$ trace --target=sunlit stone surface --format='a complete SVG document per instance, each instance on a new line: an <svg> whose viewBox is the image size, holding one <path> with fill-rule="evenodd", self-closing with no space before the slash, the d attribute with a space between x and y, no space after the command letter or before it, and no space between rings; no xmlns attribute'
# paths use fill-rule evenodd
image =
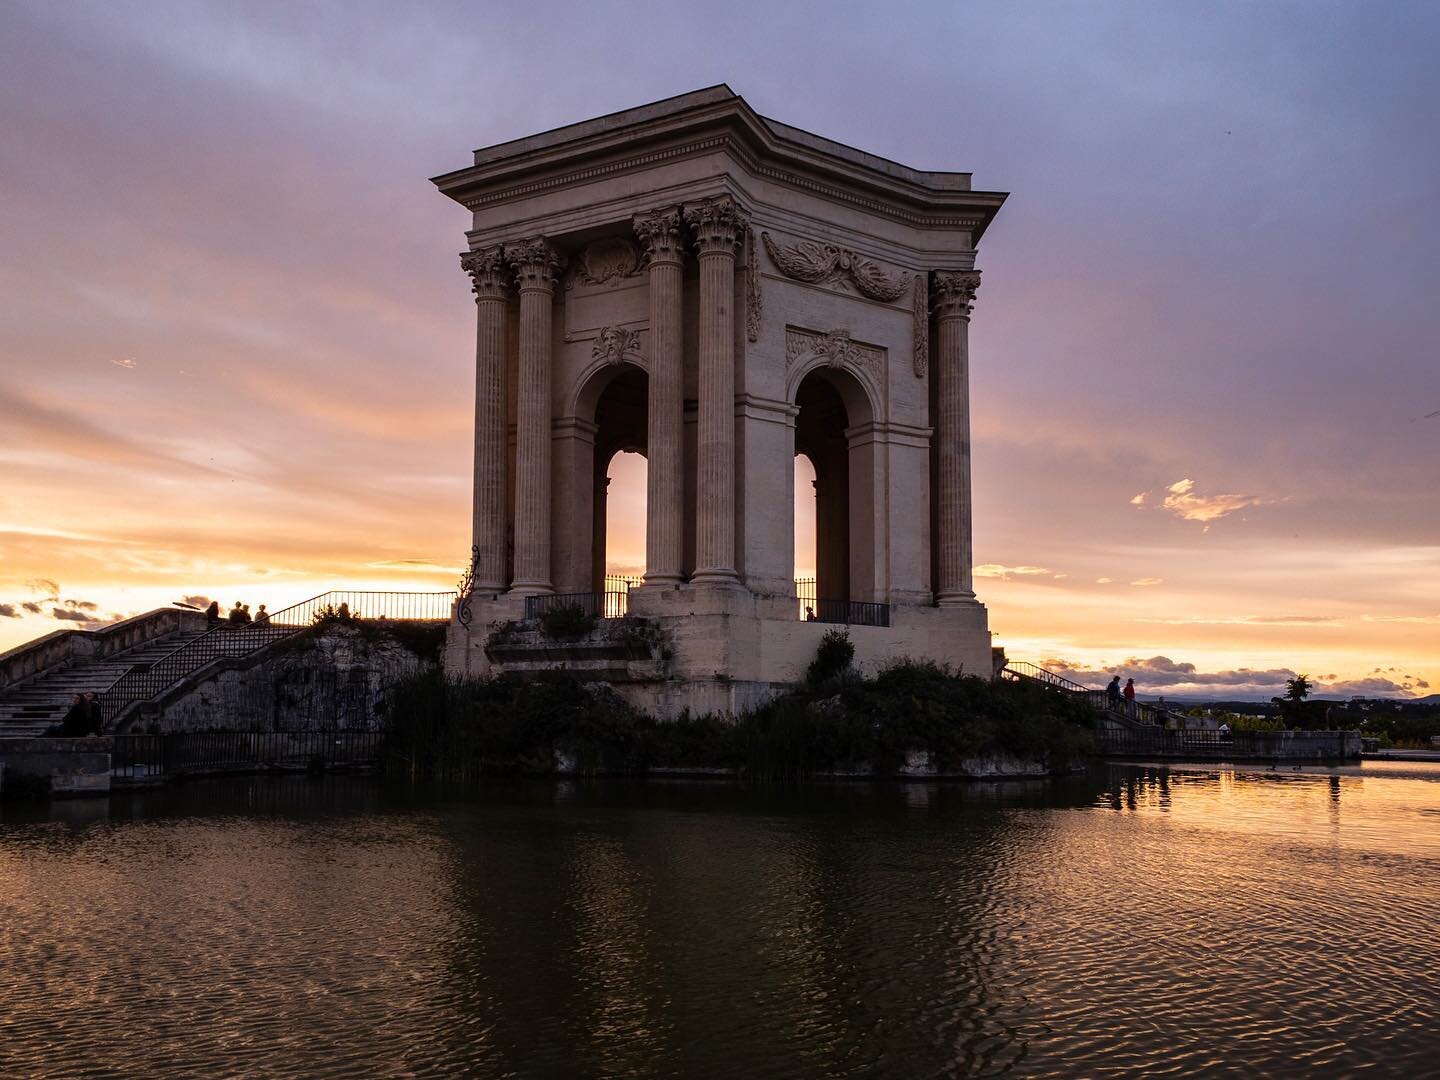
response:
<svg viewBox="0 0 1440 1080"><path fill-rule="evenodd" d="M449 798L416 798L361 778L219 780L39 811L0 807L0 1076L37 1078L83 1075L657 1075L771 1077L1131 1075L1433 1075L1440 924L1440 766L1369 765L1332 772L1159 771L1115 766L1069 782L954 785L910 784L761 789L698 784L514 783Z"/></svg>

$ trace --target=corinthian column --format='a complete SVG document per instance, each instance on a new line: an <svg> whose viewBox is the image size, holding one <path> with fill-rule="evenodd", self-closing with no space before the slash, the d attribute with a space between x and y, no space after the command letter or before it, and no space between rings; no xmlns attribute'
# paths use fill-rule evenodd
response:
<svg viewBox="0 0 1440 1080"><path fill-rule="evenodd" d="M540 237L505 246L505 255L514 270L519 293L519 339L515 543L515 579L511 588L527 594L551 592L551 372L553 291L563 259L545 238Z"/></svg>
<svg viewBox="0 0 1440 1080"><path fill-rule="evenodd" d="M937 425L939 578L936 599L942 605L973 603L970 438L968 391L968 328L973 301L980 282L979 271L937 272L934 276L934 301L938 334L937 365L938 391L938 421Z"/></svg>
<svg viewBox="0 0 1440 1080"><path fill-rule="evenodd" d="M478 591L500 591L506 589L507 466L505 325L507 306L506 288L509 275L499 245L461 254L462 269L470 275L477 306L473 514L472 541L475 551L472 589Z"/></svg>
<svg viewBox="0 0 1440 1080"><path fill-rule="evenodd" d="M684 219L693 230L700 277L699 314L699 385L696 564L693 580L698 584L724 585L738 580L735 564L735 452L734 282L736 245L748 223L748 215L727 195L684 205Z"/></svg>
<svg viewBox="0 0 1440 1080"><path fill-rule="evenodd" d="M683 244L680 209L669 208L634 217L633 228L648 252L650 345L648 388L646 585L668 585L682 581L683 539L683 459L682 310Z"/></svg>

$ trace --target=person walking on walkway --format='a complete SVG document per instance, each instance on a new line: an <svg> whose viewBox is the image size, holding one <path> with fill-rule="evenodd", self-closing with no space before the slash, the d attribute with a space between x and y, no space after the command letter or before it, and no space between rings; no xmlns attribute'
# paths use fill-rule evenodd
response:
<svg viewBox="0 0 1440 1080"><path fill-rule="evenodd" d="M1107 702L1110 709L1118 711L1120 707L1121 693L1120 677L1117 673L1106 687Z"/></svg>
<svg viewBox="0 0 1440 1080"><path fill-rule="evenodd" d="M1126 681L1123 691L1123 695L1125 702L1125 709L1128 715L1135 716L1135 690L1133 678Z"/></svg>

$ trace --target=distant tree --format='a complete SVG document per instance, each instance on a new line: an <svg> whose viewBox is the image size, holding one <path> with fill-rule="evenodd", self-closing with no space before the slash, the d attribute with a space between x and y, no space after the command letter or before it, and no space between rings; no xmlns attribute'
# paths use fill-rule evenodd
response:
<svg viewBox="0 0 1440 1080"><path fill-rule="evenodd" d="M1323 727L1327 725L1326 710L1323 702L1306 703L1306 699L1311 692L1312 684L1307 675L1301 674L1286 681L1286 694L1282 697L1272 697L1271 702L1278 708L1281 719L1286 727L1308 729Z"/></svg>

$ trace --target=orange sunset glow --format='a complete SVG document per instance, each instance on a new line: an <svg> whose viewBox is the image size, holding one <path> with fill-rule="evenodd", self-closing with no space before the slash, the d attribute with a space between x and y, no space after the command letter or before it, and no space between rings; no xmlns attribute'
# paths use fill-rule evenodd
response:
<svg viewBox="0 0 1440 1080"><path fill-rule="evenodd" d="M1436 374L1436 146L1384 70L1285 80L1215 26L1199 29L1186 46L1214 60L1206 77L1133 45L1119 24L1082 46L1047 38L1049 82L1019 77L1019 50L982 50L960 70L933 52L905 64L907 112L874 104L895 69L879 14L788 47L787 63L723 24L682 58L516 92L516 63L476 64L469 39L427 13L399 36L337 34L308 8L245 24L239 12L52 7L15 14L4 48L0 292L0 651L58 629L95 626L173 602L286 604L337 588L452 589L469 559L475 308L456 259L469 219L427 181L472 149L725 79L767 114L919 167L971 170L1011 198L979 248L985 276L970 331L976 590L1007 653L1092 681L1122 666L1146 693L1268 698L1301 671L1328 697L1440 694L1440 383ZM610 465L608 557L612 573L644 571L645 461L622 453ZM802 458L796 470L796 576L814 574L814 473ZM620 29L579 24L555 30L587 55L620 55ZM526 33L498 12L490 32L519 52ZM650 12L645 33L681 38L675 14ZM1363 187L1369 204L1337 214L1333 192ZM802 87L786 72L795 62L818 74ZM1332 47L1298 35L1294 55Z"/></svg>

